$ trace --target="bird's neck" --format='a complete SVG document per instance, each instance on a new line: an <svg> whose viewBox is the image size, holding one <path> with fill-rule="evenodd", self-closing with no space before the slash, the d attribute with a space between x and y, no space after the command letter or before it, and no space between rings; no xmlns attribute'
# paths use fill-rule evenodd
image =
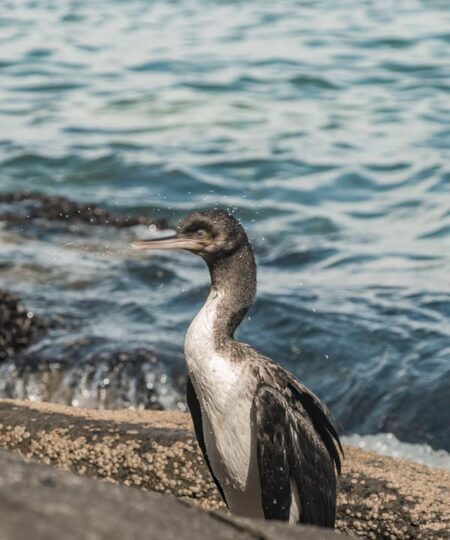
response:
<svg viewBox="0 0 450 540"><path fill-rule="evenodd" d="M210 359L213 354L223 352L234 338L234 332L251 306L256 292L256 267L252 249L247 243L232 254L225 258L207 261L211 277L211 287L207 300L192 322L187 332L185 344L185 351L188 361L197 362L204 357Z"/></svg>
<svg viewBox="0 0 450 540"><path fill-rule="evenodd" d="M252 248L248 242L227 257L213 260L208 262L211 279L211 287L208 301L214 300L213 328L214 340L218 347L232 339L236 329L253 303L256 292L256 266Z"/></svg>

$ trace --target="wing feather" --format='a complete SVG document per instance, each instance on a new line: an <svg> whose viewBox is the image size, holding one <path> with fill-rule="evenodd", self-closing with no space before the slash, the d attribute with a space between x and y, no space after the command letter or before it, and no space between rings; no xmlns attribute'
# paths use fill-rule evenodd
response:
<svg viewBox="0 0 450 540"><path fill-rule="evenodd" d="M337 432L330 419L330 413L322 402L308 389L296 380L292 380L289 384L289 388L297 400L300 402L310 418L316 430L323 442L335 465L338 475L341 475L341 460L340 453L344 455L343 449Z"/></svg>
<svg viewBox="0 0 450 540"><path fill-rule="evenodd" d="M253 413L256 421L257 455L260 478L262 505L265 519L287 521L289 517L291 498L290 470L288 453L289 449L289 432L285 429L286 423L286 408L272 388L265 386L260 386L255 396Z"/></svg>
<svg viewBox="0 0 450 540"><path fill-rule="evenodd" d="M333 441L335 431L329 430L330 422L320 401L310 391L302 392L303 387L292 378L283 370L285 386L277 388L262 379L255 395L254 407L256 424L258 462L260 473L263 507L265 519L275 519L288 520L291 501L291 482L295 483L300 501L300 522L333 528L335 519L336 493L336 478L335 467L337 450ZM277 377L277 381L283 382L283 378Z"/></svg>

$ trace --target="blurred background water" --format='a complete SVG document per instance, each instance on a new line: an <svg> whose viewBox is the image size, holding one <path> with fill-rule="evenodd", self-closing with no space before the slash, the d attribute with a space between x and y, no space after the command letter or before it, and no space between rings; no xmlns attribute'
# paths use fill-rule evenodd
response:
<svg viewBox="0 0 450 540"><path fill-rule="evenodd" d="M372 0L256 2L189 0L159 2L99 0L18 1L0 3L0 192L31 190L99 204L130 216L145 215L167 218L171 224L190 210L218 205L236 213L249 232L259 262L259 297L239 336L283 364L327 402L346 433L369 434L394 433L395 439L450 451L450 3L430 0ZM67 402L77 406L184 408L183 336L186 328L207 294L208 274L201 261L185 253L138 255L127 250L131 240L156 234L143 225L127 229L48 221L43 217L29 223L0 222L0 287L17 292L34 313L58 317L64 323L39 340L25 356L0 364L0 395ZM24 212L18 206L3 204L3 212Z"/></svg>

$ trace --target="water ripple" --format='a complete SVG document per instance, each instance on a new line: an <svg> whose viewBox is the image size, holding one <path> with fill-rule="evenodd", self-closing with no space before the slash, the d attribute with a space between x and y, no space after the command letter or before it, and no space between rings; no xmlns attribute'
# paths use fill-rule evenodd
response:
<svg viewBox="0 0 450 540"><path fill-rule="evenodd" d="M348 432L368 433L391 432L401 439L450 449L449 420L450 335L449 320L450 213L449 124L450 11L448 3L407 0L388 10L383 3L347 0L331 5L328 0L238 3L200 0L171 2L63 1L56 3L11 3L1 25L0 152L0 191L35 190L98 204L127 215L153 215L175 221L190 209L218 205L235 212L249 231L259 262L259 298L240 335L291 369L326 400ZM66 321L66 329L36 344L26 364L1 366L0 394L46 398L94 406L153 406L155 397L167 407L180 407L180 385L183 378L182 347L185 328L205 296L208 276L200 261L181 253L140 257L126 249L132 239L153 234L144 225L125 231L28 217L24 205L0 209L10 217L0 224L0 286L18 291L34 312L56 314ZM120 353L139 349L154 353L157 362L147 362L146 351L129 365L104 359L104 350ZM50 395L44 381L53 381L55 392Z"/></svg>

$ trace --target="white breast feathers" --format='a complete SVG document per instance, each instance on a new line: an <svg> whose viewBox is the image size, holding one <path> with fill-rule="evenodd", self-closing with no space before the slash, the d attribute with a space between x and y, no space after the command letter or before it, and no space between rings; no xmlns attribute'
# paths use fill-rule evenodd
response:
<svg viewBox="0 0 450 540"><path fill-rule="evenodd" d="M225 352L217 351L214 342L214 324L222 295L216 291L212 291L203 307L193 321L188 330L185 343L185 352L189 373L201 406L205 443L211 466L224 491L231 510L235 513L262 517L260 490L251 413L253 397L251 377L246 363L235 361L227 356Z"/></svg>

